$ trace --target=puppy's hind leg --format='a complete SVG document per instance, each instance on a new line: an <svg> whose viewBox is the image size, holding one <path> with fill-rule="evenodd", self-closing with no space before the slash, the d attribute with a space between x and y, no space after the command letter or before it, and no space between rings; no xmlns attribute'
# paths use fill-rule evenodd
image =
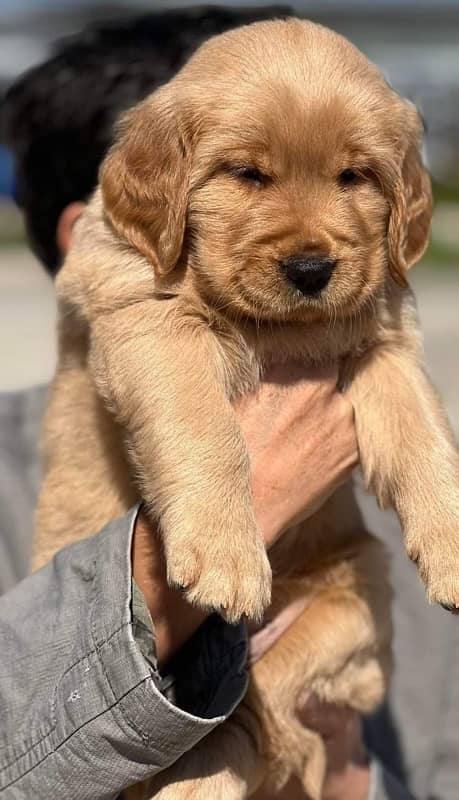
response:
<svg viewBox="0 0 459 800"><path fill-rule="evenodd" d="M157 776L149 783L146 797L158 800L244 800L256 790L263 780L263 763L252 734L233 717L226 723L214 731L169 769Z"/></svg>

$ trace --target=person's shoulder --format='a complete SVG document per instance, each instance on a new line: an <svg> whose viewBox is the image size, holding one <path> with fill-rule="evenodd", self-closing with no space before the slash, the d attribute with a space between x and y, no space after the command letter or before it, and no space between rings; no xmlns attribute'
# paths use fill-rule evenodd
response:
<svg viewBox="0 0 459 800"><path fill-rule="evenodd" d="M9 420L13 420L18 424L36 420L40 423L43 415L48 391L48 385L42 385L26 389L11 391L0 391L0 424L2 425Z"/></svg>
<svg viewBox="0 0 459 800"><path fill-rule="evenodd" d="M39 447L40 430L47 396L47 386L40 386L24 390L9 392L0 392L0 595L10 588L27 574L33 533L33 518L41 472L40 466Z"/></svg>
<svg viewBox="0 0 459 800"><path fill-rule="evenodd" d="M32 388L8 392L0 392L0 467L3 473L5 469L10 471L30 473L30 469L37 469L39 458L38 454L40 433L46 402L48 386L38 386Z"/></svg>

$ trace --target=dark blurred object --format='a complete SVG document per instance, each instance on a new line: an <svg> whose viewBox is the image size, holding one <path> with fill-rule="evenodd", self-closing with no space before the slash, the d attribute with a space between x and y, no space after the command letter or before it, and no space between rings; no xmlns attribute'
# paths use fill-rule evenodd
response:
<svg viewBox="0 0 459 800"><path fill-rule="evenodd" d="M13 197L15 188L14 183L14 173L13 160L10 151L6 148L0 145L0 200L3 198L9 198Z"/></svg>
<svg viewBox="0 0 459 800"><path fill-rule="evenodd" d="M292 12L285 6L236 9L205 6L196 8L163 11L134 19L90 28L79 35L60 42L50 60L26 73L8 90L1 112L2 137L13 153L15 160L17 200L24 212L31 248L52 273L59 268L59 254L55 239L57 221L62 210L71 202L86 199L96 185L99 165L112 139L114 123L121 112L141 99L154 89L171 78L204 39L233 27L262 19L287 16Z"/></svg>

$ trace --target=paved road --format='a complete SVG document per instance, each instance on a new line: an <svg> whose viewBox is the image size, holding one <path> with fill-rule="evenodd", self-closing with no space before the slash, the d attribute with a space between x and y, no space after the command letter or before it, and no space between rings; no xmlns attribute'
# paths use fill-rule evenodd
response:
<svg viewBox="0 0 459 800"><path fill-rule="evenodd" d="M52 284L43 271L25 249L18 248L0 251L0 391L9 390L47 381L52 374L55 357L54 336L55 311ZM419 268L413 272L413 284L416 290L424 333L429 368L437 386L444 398L456 430L459 435L459 267L457 273Z"/></svg>

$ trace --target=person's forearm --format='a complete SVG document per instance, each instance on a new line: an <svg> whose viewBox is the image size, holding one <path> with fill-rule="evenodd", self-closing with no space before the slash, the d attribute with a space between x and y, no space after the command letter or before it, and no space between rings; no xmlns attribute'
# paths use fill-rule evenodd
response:
<svg viewBox="0 0 459 800"><path fill-rule="evenodd" d="M131 536L137 512L133 512L110 525L99 534L60 552L52 563L0 598L0 703L2 722L0 729L0 797L24 800L47 800L50 791L62 800L73 800L77 785L80 800L112 800L128 785L151 777L177 759L231 713L246 689L245 660L246 645L244 627L231 628L214 616L207 621L187 646L185 711L168 701L159 689L161 677L145 657L133 633L131 585ZM177 696L184 696L180 689L180 669L176 666ZM202 687L212 674L203 708Z"/></svg>
<svg viewBox="0 0 459 800"><path fill-rule="evenodd" d="M133 576L142 593L154 624L156 653L159 664L164 665L191 636L205 620L208 616L205 611L197 608L188 603L179 589L170 588L167 582L166 565L158 532L141 512L135 524L132 548L132 560Z"/></svg>

